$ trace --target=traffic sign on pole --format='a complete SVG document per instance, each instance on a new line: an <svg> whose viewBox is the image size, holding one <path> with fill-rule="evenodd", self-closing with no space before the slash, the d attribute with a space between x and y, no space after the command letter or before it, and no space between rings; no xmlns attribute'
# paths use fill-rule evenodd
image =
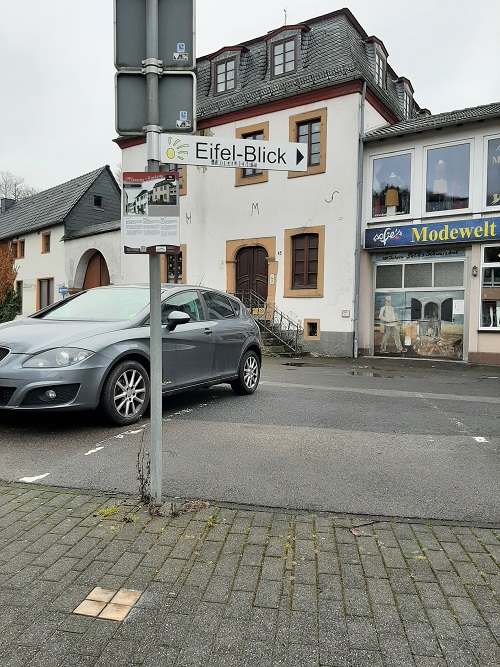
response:
<svg viewBox="0 0 500 667"><path fill-rule="evenodd" d="M205 166L243 168L290 171L307 171L308 165L308 145L303 143L279 142L245 139L234 139L200 136L177 136L173 134L161 134L160 139L160 158L161 162Z"/></svg>
<svg viewBox="0 0 500 667"><path fill-rule="evenodd" d="M157 22L158 26L158 59L162 61L163 69L194 69L196 64L195 51L195 5L194 0L158 0ZM115 67L119 70L133 69L140 69L147 58L146 49L146 26L147 4L146 0L114 0L115 45L114 52Z"/></svg>
<svg viewBox="0 0 500 667"><path fill-rule="evenodd" d="M159 125L163 131L184 134L192 134L196 128L195 116L196 80L194 73L190 71L170 71L167 75L163 74L158 80ZM116 73L115 78L116 96L116 130L118 134L124 136L141 134L148 123L147 118L147 86L146 77L137 72L125 71Z"/></svg>

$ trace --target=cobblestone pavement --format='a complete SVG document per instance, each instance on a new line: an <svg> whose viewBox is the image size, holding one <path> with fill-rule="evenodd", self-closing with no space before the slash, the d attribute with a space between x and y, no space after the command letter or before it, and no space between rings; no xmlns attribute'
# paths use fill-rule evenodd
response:
<svg viewBox="0 0 500 667"><path fill-rule="evenodd" d="M195 502L180 506L174 517L169 502L155 518L134 498L0 483L0 667L170 667L311 666L334 667L459 667L500 665L500 528L444 525L362 517L304 514L210 506ZM134 590L141 594L123 621L73 613L95 588L113 592Z"/></svg>

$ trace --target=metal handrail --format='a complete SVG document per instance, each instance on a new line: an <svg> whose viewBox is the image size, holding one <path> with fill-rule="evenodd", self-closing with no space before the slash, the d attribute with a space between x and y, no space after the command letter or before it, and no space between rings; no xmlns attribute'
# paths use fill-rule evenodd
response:
<svg viewBox="0 0 500 667"><path fill-rule="evenodd" d="M235 291L234 295L240 299L249 310L261 327L264 330L275 336L281 343L292 351L298 353L301 351L300 340L302 336L303 330L300 324L281 312L274 304L269 302L252 290L243 290L239 291Z"/></svg>

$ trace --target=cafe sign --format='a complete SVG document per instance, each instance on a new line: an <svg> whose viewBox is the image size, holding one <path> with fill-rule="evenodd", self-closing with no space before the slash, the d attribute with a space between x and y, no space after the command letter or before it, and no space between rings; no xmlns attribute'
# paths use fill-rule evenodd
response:
<svg viewBox="0 0 500 667"><path fill-rule="evenodd" d="M372 228L365 230L365 249L383 249L393 247L407 247L429 245L468 243L500 240L500 217L495 217L444 223L435 223L412 225L402 225Z"/></svg>

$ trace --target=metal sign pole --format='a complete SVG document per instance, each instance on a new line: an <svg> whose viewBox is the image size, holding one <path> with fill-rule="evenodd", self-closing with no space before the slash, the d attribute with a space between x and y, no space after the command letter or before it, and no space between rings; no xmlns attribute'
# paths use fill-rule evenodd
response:
<svg viewBox="0 0 500 667"><path fill-rule="evenodd" d="M150 428L150 455L151 465L150 496L153 504L161 506L162 484L162 345L160 255L152 253L149 257L150 303L150 384L151 391L150 402L151 421ZM158 53L158 0L147 0L146 13L146 56L147 112L146 139L148 155L148 172L159 171L159 108L158 85L159 68Z"/></svg>

